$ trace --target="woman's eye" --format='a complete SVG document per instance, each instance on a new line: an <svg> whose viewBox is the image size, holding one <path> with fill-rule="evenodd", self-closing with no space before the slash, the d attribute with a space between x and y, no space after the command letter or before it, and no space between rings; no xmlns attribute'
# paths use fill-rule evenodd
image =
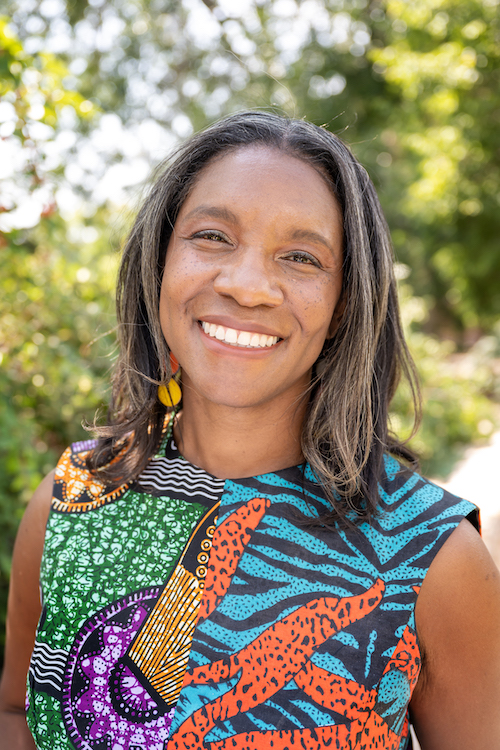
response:
<svg viewBox="0 0 500 750"><path fill-rule="evenodd" d="M213 230L204 230L194 234L193 237L195 239L206 239L215 242L228 242L228 239L220 232Z"/></svg>
<svg viewBox="0 0 500 750"><path fill-rule="evenodd" d="M298 263L311 265L319 267L320 265L317 259L307 253L301 252L293 252L286 256L286 260L291 260L294 262Z"/></svg>

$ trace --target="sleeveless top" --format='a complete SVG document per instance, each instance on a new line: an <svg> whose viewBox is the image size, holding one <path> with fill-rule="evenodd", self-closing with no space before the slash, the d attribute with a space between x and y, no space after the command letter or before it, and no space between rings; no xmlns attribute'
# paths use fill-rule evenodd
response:
<svg viewBox="0 0 500 750"><path fill-rule="evenodd" d="M451 495L387 457L380 485L380 509L375 519L354 529L309 524L330 508L308 464L242 480L219 480L187 462L179 453L170 435L137 482L109 491L87 472L84 459L93 442L76 443L64 453L57 467L41 570L42 613L28 675L27 721L39 750L294 750L319 750L324 747L363 750L411 748L407 707L422 664L413 613L420 586L437 552L463 518L478 519L474 505Z"/></svg>

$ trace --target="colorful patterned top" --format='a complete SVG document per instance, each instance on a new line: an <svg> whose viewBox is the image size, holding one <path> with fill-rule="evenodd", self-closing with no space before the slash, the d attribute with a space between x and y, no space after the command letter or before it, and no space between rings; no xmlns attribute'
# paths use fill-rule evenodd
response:
<svg viewBox="0 0 500 750"><path fill-rule="evenodd" d="M27 719L39 750L289 750L410 748L408 704L420 670L419 649L413 610L420 586L437 551L463 518L477 514L474 506L447 493L387 457L380 487L380 510L376 519L353 530L306 524L329 507L308 466L296 467L243 480L219 480L183 460L170 437L137 481L109 493L84 467L90 442L76 444L65 452L58 465L41 569L42 613L28 676Z"/></svg>

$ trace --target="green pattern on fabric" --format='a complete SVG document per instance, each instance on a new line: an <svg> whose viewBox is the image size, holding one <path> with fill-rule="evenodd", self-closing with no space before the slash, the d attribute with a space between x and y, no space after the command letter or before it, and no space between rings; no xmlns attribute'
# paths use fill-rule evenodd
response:
<svg viewBox="0 0 500 750"><path fill-rule="evenodd" d="M164 585L192 532L206 508L200 504L135 492L131 489L115 502L81 513L63 513L51 511L47 527L40 578L46 615L37 632L37 642L49 644L51 648L69 650L78 631L91 616L114 601L140 589ZM74 746L67 734L62 717L61 702L44 693L31 693L28 687L29 703L27 721L38 748L46 750L73 750Z"/></svg>
<svg viewBox="0 0 500 750"><path fill-rule="evenodd" d="M165 497L155 497L130 491L116 502L88 512L77 514L52 513L48 523L41 573L42 592L51 591L63 605L65 610L57 615L57 608L48 606L46 620L37 640L49 640L53 648L70 649L75 633L87 619L112 601L140 588L164 584L183 549L186 541L204 509L201 505L195 503L191 505ZM68 627L68 612L75 612L73 622Z"/></svg>
<svg viewBox="0 0 500 750"><path fill-rule="evenodd" d="M74 746L68 737L64 725L61 713L60 702L48 695L41 693L35 693L34 697L35 705L35 710L30 706L26 716L27 722L37 747L49 747L53 750L75 750Z"/></svg>

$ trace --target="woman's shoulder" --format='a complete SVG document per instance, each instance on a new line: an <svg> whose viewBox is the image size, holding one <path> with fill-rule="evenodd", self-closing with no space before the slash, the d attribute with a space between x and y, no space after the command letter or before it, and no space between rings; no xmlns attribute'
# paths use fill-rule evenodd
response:
<svg viewBox="0 0 500 750"><path fill-rule="evenodd" d="M383 564L401 572L410 568L418 570L418 577L421 581L444 543L466 517L478 529L479 521L477 508L471 503L446 491L391 456L386 454L378 488L378 506L373 516L359 527L371 550Z"/></svg>
<svg viewBox="0 0 500 750"><path fill-rule="evenodd" d="M479 531L479 512L477 506L467 500L449 492L390 455L385 454L379 486L379 514L389 528L392 523L399 525L404 522L418 524L431 524L436 527L442 524L446 527L458 525L462 519L467 517Z"/></svg>
<svg viewBox="0 0 500 750"><path fill-rule="evenodd" d="M46 475L33 494L29 503L24 513L21 523L21 535L31 539L30 535L35 534L36 538L41 541L37 546L41 549L43 542L47 520L50 510L55 474L55 469ZM27 545L27 547L31 546L32 539ZM23 528L27 529L26 533Z"/></svg>

